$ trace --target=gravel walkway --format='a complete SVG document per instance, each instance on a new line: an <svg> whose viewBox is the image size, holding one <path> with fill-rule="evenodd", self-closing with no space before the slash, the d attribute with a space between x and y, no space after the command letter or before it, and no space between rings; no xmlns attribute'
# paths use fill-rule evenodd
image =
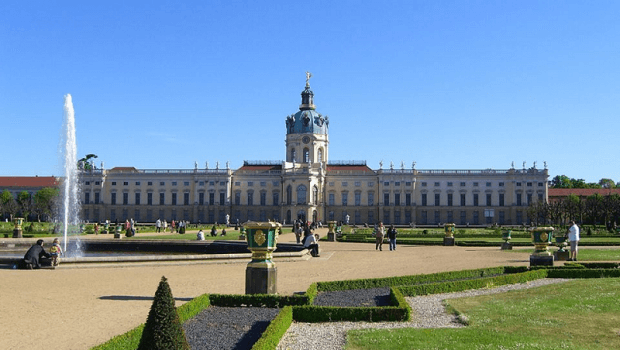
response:
<svg viewBox="0 0 620 350"><path fill-rule="evenodd" d="M200 313L195 317L185 322L183 326L186 336L192 350L231 350L236 349L240 350L250 349L253 345L261 336L271 321L277 316L279 309L274 308L238 307L240 308L226 307L209 307Z"/></svg>
<svg viewBox="0 0 620 350"><path fill-rule="evenodd" d="M466 297L498 293L541 286L568 281L567 279L541 279L526 283L501 286L496 288L471 290L460 292L412 297L406 298L412 308L412 320L408 322L342 322L320 323L303 323L293 322L278 346L277 350L341 350L345 344L346 331L353 329L363 329L374 328L378 329L401 328L456 328L464 326L457 321L455 316L447 314L442 301L446 299Z"/></svg>

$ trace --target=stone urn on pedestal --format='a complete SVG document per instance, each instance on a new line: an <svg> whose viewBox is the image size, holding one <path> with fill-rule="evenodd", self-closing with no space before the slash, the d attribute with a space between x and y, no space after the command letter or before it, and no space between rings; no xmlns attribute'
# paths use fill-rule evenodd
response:
<svg viewBox="0 0 620 350"><path fill-rule="evenodd" d="M557 261L567 261L570 255L569 251L565 249L567 246L567 237L565 236L555 235L557 236L554 236L555 241L554 245L558 247L559 248L558 250L554 252L554 260Z"/></svg>
<svg viewBox="0 0 620 350"><path fill-rule="evenodd" d="M21 238L23 237L22 232L23 232L22 227L24 220L24 218L14 218L13 221L14 223L13 238Z"/></svg>
<svg viewBox="0 0 620 350"><path fill-rule="evenodd" d="M509 229L502 232L502 239L505 241L502 243L501 250L512 250L512 245L509 241L511 240L511 230Z"/></svg>
<svg viewBox="0 0 620 350"><path fill-rule="evenodd" d="M448 223L444 225L445 235L444 239L443 240L443 245L446 246L454 246L455 244L454 231L455 233L455 224L453 223Z"/></svg>
<svg viewBox="0 0 620 350"><path fill-rule="evenodd" d="M239 236L238 239L241 240L246 240L246 231L245 227L241 227L241 231ZM238 229L238 228L239 227L235 228Z"/></svg>
<svg viewBox="0 0 620 350"><path fill-rule="evenodd" d="M328 227L327 240L330 241L336 241L336 233L335 231L336 221L328 221Z"/></svg>
<svg viewBox="0 0 620 350"><path fill-rule="evenodd" d="M531 229L531 237L532 241L535 246L535 250L530 257L530 266L553 266L554 256L549 252L548 247L552 242L554 227L536 227Z"/></svg>
<svg viewBox="0 0 620 350"><path fill-rule="evenodd" d="M277 294L277 270L273 260L273 252L276 248L278 236L281 230L282 225L276 222L249 222L245 225L248 248L252 253L252 261L247 265L246 272L246 294Z"/></svg>

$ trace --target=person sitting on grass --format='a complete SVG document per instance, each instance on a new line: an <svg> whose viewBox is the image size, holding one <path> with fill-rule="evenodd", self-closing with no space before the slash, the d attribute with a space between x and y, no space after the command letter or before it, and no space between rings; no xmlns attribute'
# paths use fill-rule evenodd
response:
<svg viewBox="0 0 620 350"><path fill-rule="evenodd" d="M221 236L225 236L226 235L226 231L224 227L222 230Z"/></svg>
<svg viewBox="0 0 620 350"><path fill-rule="evenodd" d="M204 232L201 230L199 230L197 234L197 240L204 241L205 239Z"/></svg>
<svg viewBox="0 0 620 350"><path fill-rule="evenodd" d="M39 239L34 245L29 248L24 257L23 261L27 268L31 269L36 268L36 269L41 268L40 262L40 258L45 257L50 259L50 255L45 251L43 247L43 240Z"/></svg>
<svg viewBox="0 0 620 350"><path fill-rule="evenodd" d="M217 229L215 225L213 225L211 231L211 236L213 236L213 237L217 236Z"/></svg>

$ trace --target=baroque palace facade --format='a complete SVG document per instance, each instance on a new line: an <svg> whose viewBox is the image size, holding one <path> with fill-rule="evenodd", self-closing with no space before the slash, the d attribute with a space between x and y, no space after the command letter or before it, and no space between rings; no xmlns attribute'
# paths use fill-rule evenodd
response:
<svg viewBox="0 0 620 350"><path fill-rule="evenodd" d="M406 225L434 225L453 221L458 225L518 225L531 221L527 216L527 208L530 203L548 200L548 169L531 168L500 170L417 170L413 162L411 169L389 167L373 170L363 161L329 161L329 118L318 113L313 102L313 95L307 73L306 86L302 93L302 102L297 112L286 117L286 159L278 162L246 161L240 169L218 168L175 170L142 170L130 167L85 170L81 176L82 214L83 220L94 221L134 219L143 222L153 222L157 219L199 221L203 223L225 222L228 214L231 222L278 220L287 224L296 219L315 221L342 220L357 224L383 222L387 224Z"/></svg>

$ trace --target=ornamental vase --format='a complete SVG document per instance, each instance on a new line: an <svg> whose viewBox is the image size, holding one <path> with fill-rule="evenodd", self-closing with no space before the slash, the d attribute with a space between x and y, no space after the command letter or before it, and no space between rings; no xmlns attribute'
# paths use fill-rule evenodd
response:
<svg viewBox="0 0 620 350"><path fill-rule="evenodd" d="M454 238L455 226L455 224L453 223L448 223L444 225L445 235L446 238Z"/></svg>
<svg viewBox="0 0 620 350"><path fill-rule="evenodd" d="M336 241L336 233L334 230L337 222L335 221L328 221L328 232L327 237L328 241Z"/></svg>
<svg viewBox="0 0 620 350"><path fill-rule="evenodd" d="M504 230L502 234L502 238L505 242L509 242L507 241L511 240L511 230Z"/></svg>
<svg viewBox="0 0 620 350"><path fill-rule="evenodd" d="M278 235L281 229L282 225L276 222L249 222L244 226L246 233L246 240L248 245L248 249L252 252L252 261L249 265L256 267L265 267L272 266L273 251L276 249Z"/></svg>
<svg viewBox="0 0 620 350"><path fill-rule="evenodd" d="M540 256L550 256L551 254L548 250L548 246L552 243L554 227L537 227L531 229L531 236L532 242L535 246L535 250L533 255Z"/></svg>
<svg viewBox="0 0 620 350"><path fill-rule="evenodd" d="M24 218L20 218L18 217L13 219L14 225L14 229L18 230L22 230L22 226L24 221Z"/></svg>

